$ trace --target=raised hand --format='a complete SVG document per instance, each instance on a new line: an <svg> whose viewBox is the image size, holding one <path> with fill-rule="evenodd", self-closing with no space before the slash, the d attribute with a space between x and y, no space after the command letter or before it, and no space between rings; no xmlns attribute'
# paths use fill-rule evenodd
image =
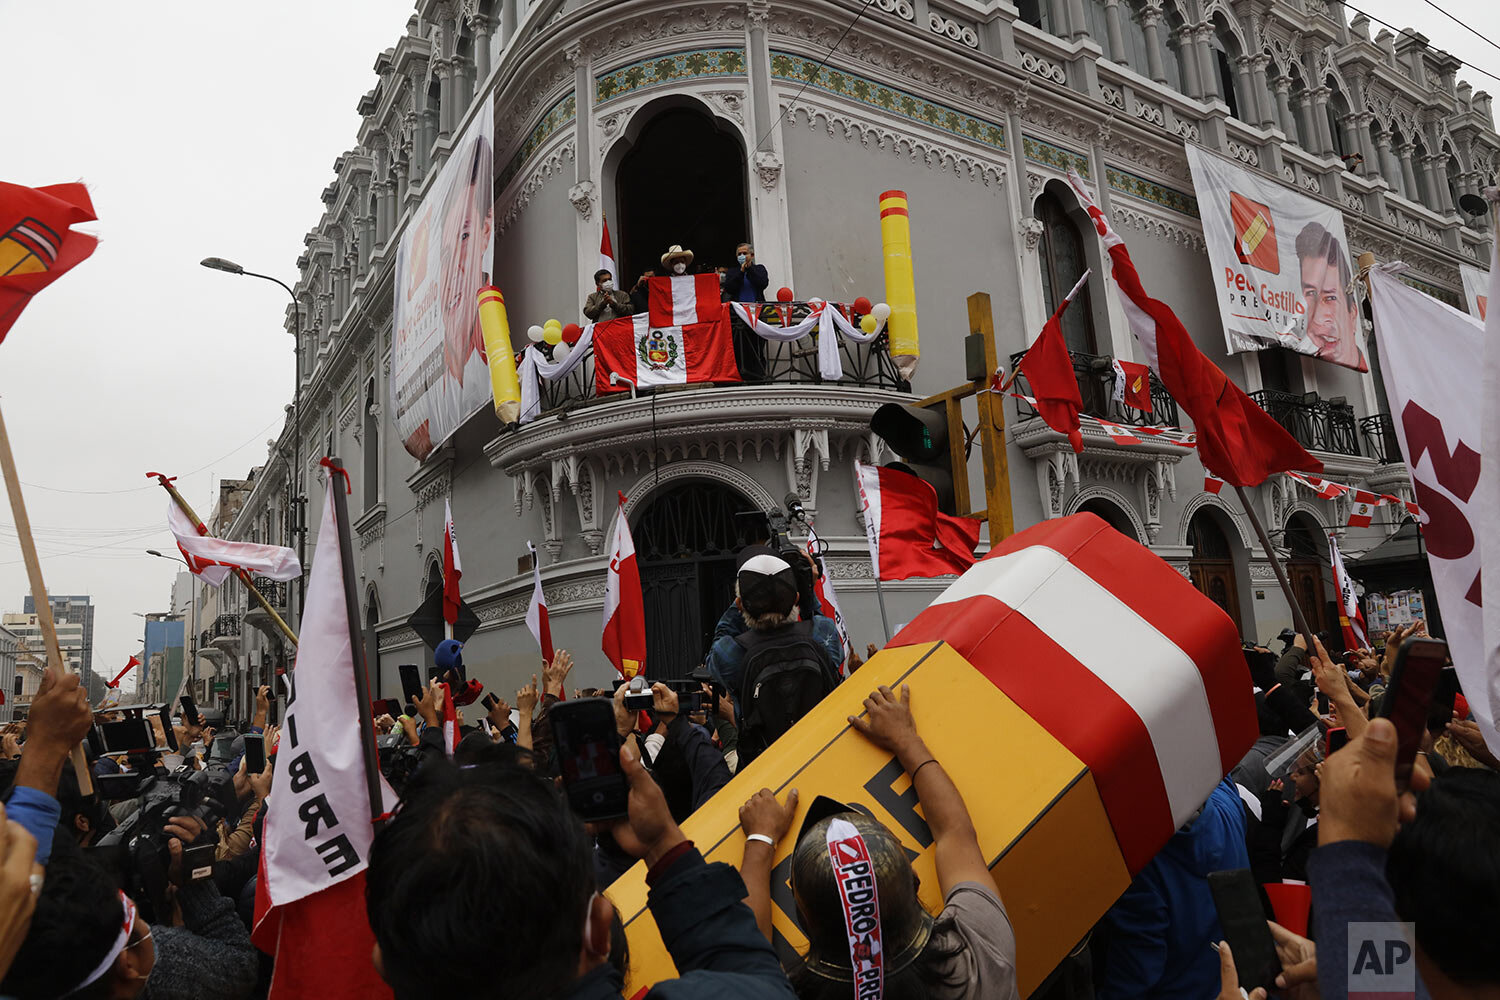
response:
<svg viewBox="0 0 1500 1000"><path fill-rule="evenodd" d="M560 698L565 696L565 683L574 665L573 657L566 649L557 649L551 662L544 665L543 674L543 693L554 695Z"/></svg>
<svg viewBox="0 0 1500 1000"><path fill-rule="evenodd" d="M523 718L530 719L539 699L536 675L533 675L530 683L518 690L516 694L517 708Z"/></svg>

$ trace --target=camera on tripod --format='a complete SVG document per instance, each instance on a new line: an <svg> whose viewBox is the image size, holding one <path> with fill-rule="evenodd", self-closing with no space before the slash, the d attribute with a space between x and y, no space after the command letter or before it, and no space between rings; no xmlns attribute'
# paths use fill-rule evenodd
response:
<svg viewBox="0 0 1500 1000"><path fill-rule="evenodd" d="M815 591L815 574L819 576L823 573L822 552L809 553L805 548L791 542L789 535L793 522L800 523L805 530L811 530L799 495L793 491L786 494L783 500L784 509L771 509L765 513L770 533L769 547L790 565L797 580L799 598L798 605L802 618L806 620L818 613L820 607Z"/></svg>

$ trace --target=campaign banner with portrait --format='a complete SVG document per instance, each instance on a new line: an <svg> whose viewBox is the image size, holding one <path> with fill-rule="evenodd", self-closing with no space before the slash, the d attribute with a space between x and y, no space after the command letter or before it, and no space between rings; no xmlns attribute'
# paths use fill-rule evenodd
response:
<svg viewBox="0 0 1500 1000"><path fill-rule="evenodd" d="M1489 273L1473 266L1460 264L1459 267L1464 291L1467 310L1470 315L1484 321L1487 314L1487 299L1489 287Z"/></svg>
<svg viewBox="0 0 1500 1000"><path fill-rule="evenodd" d="M1353 286L1353 271L1341 212L1228 160L1189 144L1187 153L1229 352L1234 353L1281 346L1362 372L1368 369Z"/></svg>
<svg viewBox="0 0 1500 1000"><path fill-rule="evenodd" d="M479 318L478 293L493 268L493 100L487 97L468 129L461 136L403 232L397 249L390 390L395 423L405 449L420 462L451 436L463 421L491 402L491 388Z"/></svg>

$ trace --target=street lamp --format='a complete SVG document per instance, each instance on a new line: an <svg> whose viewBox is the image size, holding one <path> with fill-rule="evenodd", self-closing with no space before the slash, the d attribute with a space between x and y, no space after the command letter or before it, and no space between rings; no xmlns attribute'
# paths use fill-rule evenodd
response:
<svg viewBox="0 0 1500 1000"><path fill-rule="evenodd" d="M306 566L305 502L300 487L301 474L300 461L300 387L302 379L301 360L301 348L300 305L293 290L283 282L273 276L247 271L241 265L221 257L207 257L200 262L203 267L231 274L259 278L273 282L285 290L292 299L296 329L294 348L295 366L293 413L294 425L292 483L293 530L296 535L299 564ZM305 609L305 586L299 577L298 584L298 617Z"/></svg>
<svg viewBox="0 0 1500 1000"><path fill-rule="evenodd" d="M178 557L164 554L157 549L146 549L146 553L151 556L177 562L189 570L190 598L190 634L188 638L189 648L189 668L194 698L198 699L201 694L198 688L197 658L198 654L198 619L197 582L190 565L184 560Z"/></svg>

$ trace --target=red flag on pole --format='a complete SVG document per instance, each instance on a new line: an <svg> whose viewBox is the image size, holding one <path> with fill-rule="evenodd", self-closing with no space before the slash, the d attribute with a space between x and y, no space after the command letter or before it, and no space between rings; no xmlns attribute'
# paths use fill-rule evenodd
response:
<svg viewBox="0 0 1500 1000"><path fill-rule="evenodd" d="M938 510L936 490L928 483L914 475L893 469L857 464L862 505L875 578L890 581L961 573L974 564L973 550L978 544L980 524L976 519L951 516Z"/></svg>
<svg viewBox="0 0 1500 1000"><path fill-rule="evenodd" d="M548 611L542 584L537 551L534 545L528 540L527 544L532 556L534 581L533 593L526 615L526 624L539 646L544 660L550 662L554 656L554 649L551 636Z"/></svg>
<svg viewBox="0 0 1500 1000"><path fill-rule="evenodd" d="M1196 347L1192 338L1169 307L1146 294L1124 242L1113 230L1075 170L1068 175L1079 202L1087 211L1112 260L1112 271L1129 325L1168 392L1194 420L1200 457L1205 468L1234 486L1257 486L1273 473L1296 469L1322 471L1322 463L1308 453L1287 431L1254 402Z"/></svg>
<svg viewBox="0 0 1500 1000"><path fill-rule="evenodd" d="M1119 403L1133 407L1147 413L1153 412L1150 387L1149 366L1135 362L1116 359L1113 363L1115 374L1114 398Z"/></svg>
<svg viewBox="0 0 1500 1000"><path fill-rule="evenodd" d="M646 655L646 645L643 596L633 540L624 509L624 495L620 492L618 508L612 539L604 605L604 624L602 640L602 651L623 677L630 678L643 671Z"/></svg>
<svg viewBox="0 0 1500 1000"><path fill-rule="evenodd" d="M600 249L599 269L607 271L618 287L618 279L607 218L602 217L602 233Z"/></svg>
<svg viewBox="0 0 1500 1000"><path fill-rule="evenodd" d="M449 683L443 682L438 685L441 690L443 699L442 712L442 732L444 749L448 758L452 759L455 754L459 740L458 724L455 705Z"/></svg>
<svg viewBox="0 0 1500 1000"><path fill-rule="evenodd" d="M1061 330L1060 319L1067 306L1086 283L1092 271L1086 270L1074 287L1062 300L1018 365L1030 388L1038 413L1049 427L1067 436L1075 453L1081 453L1083 449L1079 417L1083 405L1071 357Z"/></svg>
<svg viewBox="0 0 1500 1000"><path fill-rule="evenodd" d="M445 500L445 516L443 562L443 611L444 621L451 626L456 624L461 603L459 586L462 570L450 503Z"/></svg>
<svg viewBox="0 0 1500 1000"><path fill-rule="evenodd" d="M70 226L97 219L87 189L81 182L34 188L0 182L0 343L6 335L31 297L89 256L98 245L94 236L71 231Z"/></svg>
<svg viewBox="0 0 1500 1000"><path fill-rule="evenodd" d="M1352 579L1349 576L1334 534L1329 533L1330 556L1334 587L1339 596L1339 621L1346 650L1362 649L1369 646L1368 632Z"/></svg>

